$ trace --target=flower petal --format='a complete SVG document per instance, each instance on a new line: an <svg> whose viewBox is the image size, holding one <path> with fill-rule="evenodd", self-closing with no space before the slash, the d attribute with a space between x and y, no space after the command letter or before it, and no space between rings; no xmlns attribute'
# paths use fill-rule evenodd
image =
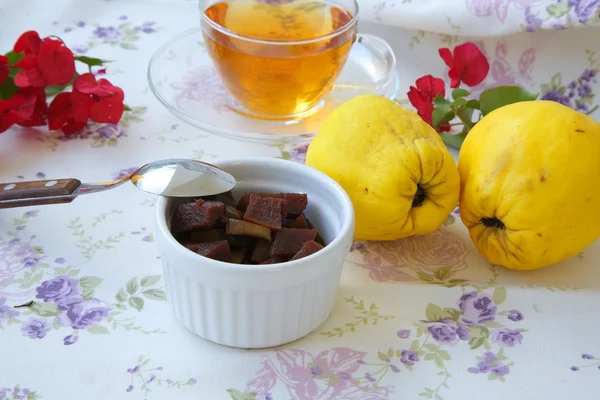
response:
<svg viewBox="0 0 600 400"><path fill-rule="evenodd" d="M447 48L442 48L438 50L438 52L440 56L449 68L453 68L452 67L454 63L452 52Z"/></svg>
<svg viewBox="0 0 600 400"><path fill-rule="evenodd" d="M90 119L95 122L116 124L120 119L124 111L124 105L122 100L117 95L112 97L101 98L92 102L90 112Z"/></svg>
<svg viewBox="0 0 600 400"><path fill-rule="evenodd" d="M62 42L50 38L46 38L41 42L40 51L38 55L38 65L48 85L66 85L71 81L75 73L75 65L74 56L71 50L66 47Z"/></svg>
<svg viewBox="0 0 600 400"><path fill-rule="evenodd" d="M19 53L23 52L27 55L37 55L40 50L41 40L39 34L35 31L26 31L18 38L13 48L15 53Z"/></svg>

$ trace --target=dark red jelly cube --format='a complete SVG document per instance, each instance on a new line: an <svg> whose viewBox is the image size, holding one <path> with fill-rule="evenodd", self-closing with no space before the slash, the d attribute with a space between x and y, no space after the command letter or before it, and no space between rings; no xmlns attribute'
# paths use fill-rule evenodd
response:
<svg viewBox="0 0 600 400"><path fill-rule="evenodd" d="M211 229L213 230L199 231L193 231L190 233L189 240L191 242L199 243L200 242L212 242L216 241L225 240L225 233L223 230Z"/></svg>
<svg viewBox="0 0 600 400"><path fill-rule="evenodd" d="M263 197L257 194L250 194L248 207L244 215L244 220L267 227L274 230L281 230L283 218L283 200L278 198L268 197Z"/></svg>
<svg viewBox="0 0 600 400"><path fill-rule="evenodd" d="M284 228L282 230L276 233L270 248L270 253L271 257L277 256L284 257L291 257L300 251L304 243L311 240L315 240L318 231L314 229L306 229Z"/></svg>
<svg viewBox="0 0 600 400"><path fill-rule="evenodd" d="M300 250L292 257L290 261L298 259L303 258L314 253L315 253L324 248L325 247L313 240L308 240L310 241L305 242Z"/></svg>
<svg viewBox="0 0 600 400"><path fill-rule="evenodd" d="M308 223L304 215L301 215L294 220L290 222L286 225L287 228L306 229L312 228L308 225Z"/></svg>
<svg viewBox="0 0 600 400"><path fill-rule="evenodd" d="M199 200L198 202L180 204L177 208L172 219L171 230L173 233L213 228L219 222L224 213L224 204L220 202L216 202Z"/></svg>
<svg viewBox="0 0 600 400"><path fill-rule="evenodd" d="M231 262L231 253L229 245L226 240L221 240L223 241L201 243L197 243L187 244L186 247L192 251L196 253L205 257L220 261Z"/></svg>
<svg viewBox="0 0 600 400"><path fill-rule="evenodd" d="M302 214L306 207L308 202L307 194L291 193L283 193L284 207L284 214L291 216L296 216Z"/></svg>
<svg viewBox="0 0 600 400"><path fill-rule="evenodd" d="M245 194L241 196L237 204L237 209L244 211L246 211L247 208L250 200L250 196L253 195L257 195L261 197L267 197L278 198L283 199L284 196L283 193L277 193L273 194L265 193L245 193Z"/></svg>

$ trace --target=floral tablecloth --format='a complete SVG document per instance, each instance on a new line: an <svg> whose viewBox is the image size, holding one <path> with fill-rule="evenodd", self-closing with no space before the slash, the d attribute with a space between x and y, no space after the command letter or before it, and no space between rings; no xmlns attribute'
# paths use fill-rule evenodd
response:
<svg viewBox="0 0 600 400"><path fill-rule="evenodd" d="M218 346L193 335L176 322L166 305L161 263L153 243L153 198L128 185L105 193L80 197L73 204L0 210L0 399L231 399L235 400L312 399L600 399L600 341L598 323L600 247L597 243L573 259L535 272L515 272L487 264L474 248L456 212L450 215L444 227L432 234L389 243L355 243L345 265L338 302L329 320L310 336L280 348L249 351ZM79 54L88 54L116 61L108 66L107 77L123 88L131 109L118 126L90 124L81 134L69 137L41 130L15 128L0 135L0 181L76 177L89 182L119 177L146 162L159 158L190 157L207 160L245 156L285 157L301 162L307 146L281 147L224 140L184 124L166 111L149 91L145 76L149 59L160 44L199 23L196 1L139 0L85 1L4 0L0 2L0 46L7 52L22 31L35 28L42 35L58 35ZM600 54L597 0L366 0L362 2L363 29L383 35L396 50L402 90L398 100L405 103L405 93L416 78L429 72L443 77L444 66L436 50L472 39L484 49L492 67L490 75L477 90L499 84L518 84L595 116ZM86 300L65 311L55 305L69 295ZM211 92L201 92L197 100L209 108ZM31 307L12 307L35 300Z"/></svg>

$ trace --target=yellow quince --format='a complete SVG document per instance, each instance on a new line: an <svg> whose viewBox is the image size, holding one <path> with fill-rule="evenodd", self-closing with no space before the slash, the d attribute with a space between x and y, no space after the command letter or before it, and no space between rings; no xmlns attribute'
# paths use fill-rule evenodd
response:
<svg viewBox="0 0 600 400"><path fill-rule="evenodd" d="M600 236L600 187L596 184L600 176L600 125L591 118L568 107L552 101L527 101L504 106L489 113L469 132L460 150L458 166L461 178L460 215L477 249L489 262L514 269L527 270L548 266L579 253Z"/></svg>
<svg viewBox="0 0 600 400"><path fill-rule="evenodd" d="M356 219L355 238L366 240L393 240L409 236L431 233L440 227L457 204L460 185L458 171L454 160L436 131L426 123L414 112L404 108L394 101L375 95L360 95L338 107L325 119L307 151L306 164L323 172L338 182L347 192L353 203Z"/></svg>

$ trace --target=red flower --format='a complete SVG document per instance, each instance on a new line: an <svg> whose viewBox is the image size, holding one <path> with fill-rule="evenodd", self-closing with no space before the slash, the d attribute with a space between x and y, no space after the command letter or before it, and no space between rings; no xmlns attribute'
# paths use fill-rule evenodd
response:
<svg viewBox="0 0 600 400"><path fill-rule="evenodd" d="M424 121L433 126L432 120L432 116L434 108L433 101L438 94L444 97L445 95L445 85L442 79L433 77L432 75L426 75L416 80L416 87L412 85L407 95L410 102L416 109L418 114Z"/></svg>
<svg viewBox="0 0 600 400"><path fill-rule="evenodd" d="M90 114L91 99L89 96L75 92L62 92L55 97L48 108L48 125L50 130L56 130L60 129L67 135L77 133L85 127Z"/></svg>
<svg viewBox="0 0 600 400"><path fill-rule="evenodd" d="M32 96L35 98L34 109L32 115L28 118L17 123L25 127L42 126L46 124L47 111L48 107L46 101L46 94L44 88L37 88L30 87L26 88L22 88L17 92L24 96Z"/></svg>
<svg viewBox="0 0 600 400"><path fill-rule="evenodd" d="M24 95L17 93L6 100L0 100L0 133L5 131L16 123L29 119L33 114L36 100L34 95Z"/></svg>
<svg viewBox="0 0 600 400"><path fill-rule="evenodd" d="M108 80L104 79L96 80L95 76L91 73L87 73L79 76L75 81L73 85L75 91L79 93L90 95L92 101L90 112L90 119L99 123L107 123L116 124L120 119L124 111L124 93L120 88L111 84Z"/></svg>
<svg viewBox="0 0 600 400"><path fill-rule="evenodd" d="M449 48L439 49L439 54L449 68L448 76L451 80L450 88L456 88L460 85L461 81L471 87L475 86L482 82L488 74L490 67L488 61L485 56L475 44L468 42L454 48L453 55Z"/></svg>
<svg viewBox="0 0 600 400"><path fill-rule="evenodd" d="M0 55L0 86L4 84L8 79L10 71L10 68L7 66L8 62L8 57L4 56L5 55Z"/></svg>
<svg viewBox="0 0 600 400"><path fill-rule="evenodd" d="M41 40L39 34L35 31L25 31L19 38L16 42L14 46L14 52L19 53L23 52L27 55L37 55L40 50Z"/></svg>
<svg viewBox="0 0 600 400"><path fill-rule="evenodd" d="M41 87L59 85L65 85L69 83L75 74L75 65L74 56L71 50L66 47L61 41L48 38L44 38L39 47L39 53L35 54L32 47L24 44L23 48L32 53L28 54L16 64L21 70L16 75L14 80L16 85L20 87ZM18 41L15 48L19 43Z"/></svg>

